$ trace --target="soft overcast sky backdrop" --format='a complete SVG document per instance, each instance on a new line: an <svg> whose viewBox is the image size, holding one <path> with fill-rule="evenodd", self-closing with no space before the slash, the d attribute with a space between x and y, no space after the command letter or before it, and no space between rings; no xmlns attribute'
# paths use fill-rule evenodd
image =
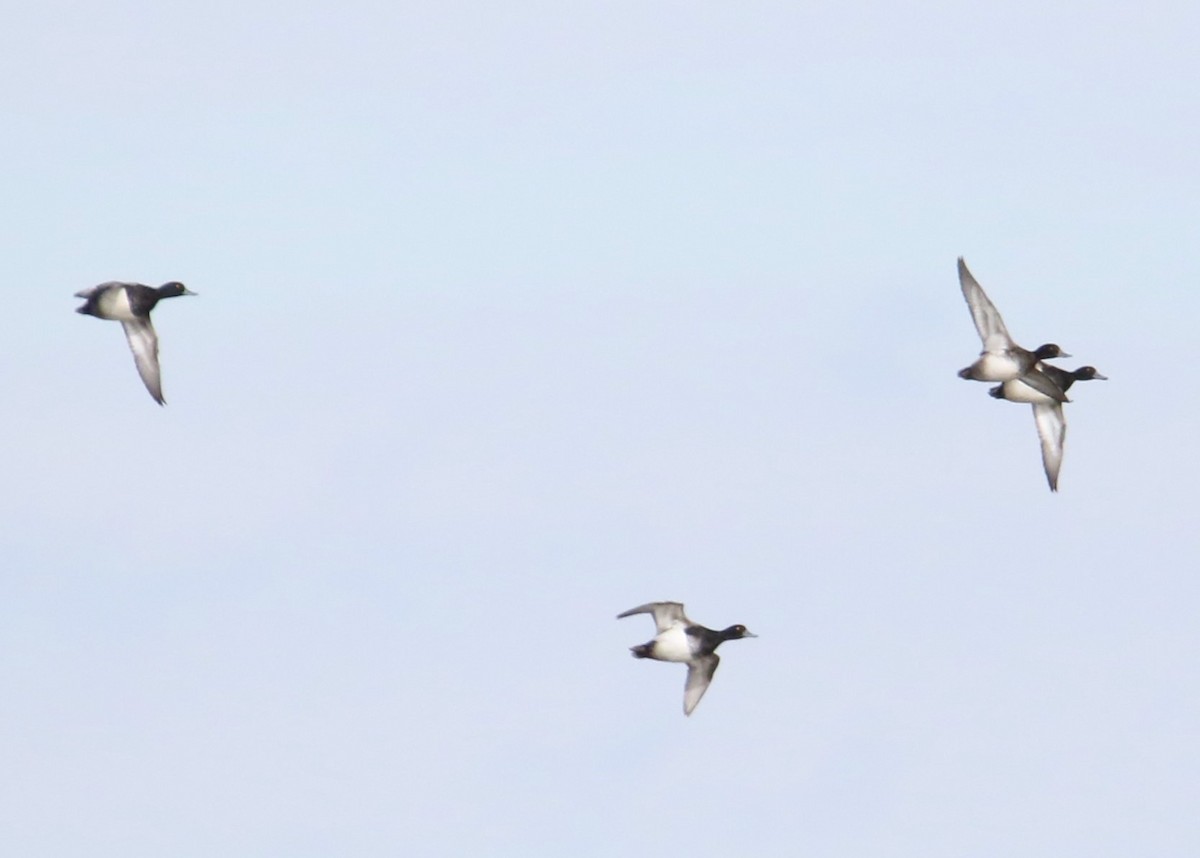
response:
<svg viewBox="0 0 1200 858"><path fill-rule="evenodd" d="M263 2L147 3L12 4L0 35L0 236L6 269L3 567L0 573L0 853L17 856L563 856L688 855L1096 858L1200 855L1197 523L1197 380L1200 16L1196 3ZM954 274L962 253L1022 344L1054 340L1113 379L1075 388L1060 496L1046 490L1031 413L954 377L980 348ZM650 620L613 615L650 599L681 599L697 622L748 625L760 638L727 645L716 681L692 718L681 715L683 668L630 659L626 648L651 637ZM140 384L118 325L76 315L72 292L108 279L181 280L198 293L156 309L167 407L157 408Z"/></svg>

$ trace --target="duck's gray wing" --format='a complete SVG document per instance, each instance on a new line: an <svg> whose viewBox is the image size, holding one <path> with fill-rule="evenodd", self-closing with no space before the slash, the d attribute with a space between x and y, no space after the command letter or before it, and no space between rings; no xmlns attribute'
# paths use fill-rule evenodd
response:
<svg viewBox="0 0 1200 858"><path fill-rule="evenodd" d="M690 715L705 693L720 662L719 657L715 652L695 660L689 664L685 687L684 704L684 715Z"/></svg>
<svg viewBox="0 0 1200 858"><path fill-rule="evenodd" d="M1044 469L1051 491L1057 491L1057 482L1063 456L1066 426L1062 405L1055 403L1049 404L1034 404L1032 408L1041 445Z"/></svg>
<svg viewBox="0 0 1200 858"><path fill-rule="evenodd" d="M681 622L688 623L684 610L683 604L675 602L652 602L628 610L617 615L618 619L641 613L648 613L653 615L656 626L656 632L661 633L666 630Z"/></svg>
<svg viewBox="0 0 1200 858"><path fill-rule="evenodd" d="M974 324L987 352L1001 352L1014 344L998 311L968 269L963 258L958 257L958 271L962 292L971 312Z"/></svg>
<svg viewBox="0 0 1200 858"><path fill-rule="evenodd" d="M123 327L139 373L147 389L153 398L161 405L165 404L162 393L160 372L158 358L158 338L148 317L122 322Z"/></svg>
<svg viewBox="0 0 1200 858"><path fill-rule="evenodd" d="M1062 388L1045 372L1039 368L1035 368L1020 377L1021 382L1052 398L1059 403L1064 403L1070 401Z"/></svg>

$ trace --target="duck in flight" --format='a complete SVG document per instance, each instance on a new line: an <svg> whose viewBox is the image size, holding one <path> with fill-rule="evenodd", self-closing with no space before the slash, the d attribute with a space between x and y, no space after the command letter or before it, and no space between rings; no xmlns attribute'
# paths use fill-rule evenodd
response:
<svg viewBox="0 0 1200 858"><path fill-rule="evenodd" d="M963 258L958 257L958 272L962 292L971 312L973 321L983 344L983 349L976 361L959 372L960 378L981 381L1006 382L1020 379L1039 392L1060 403L1068 401L1064 391L1039 366L1039 362L1046 359L1070 356L1054 343L1045 344L1032 351L1019 347L1011 338L999 313L968 269Z"/></svg>
<svg viewBox="0 0 1200 858"><path fill-rule="evenodd" d="M1044 394L1027 384L1022 379L1008 381L989 390L990 396L1015 402L1031 403L1041 447L1044 469L1051 491L1057 491L1057 484L1063 456L1066 426L1062 403ZM1047 364L1041 364L1040 369L1065 393L1076 381L1107 380L1106 376L1102 375L1093 366L1084 366L1070 372Z"/></svg>
<svg viewBox="0 0 1200 858"><path fill-rule="evenodd" d="M181 283L172 281L155 288L141 284L111 281L79 291L74 296L85 299L85 303L75 311L102 319L121 321L139 373L150 395L161 405L165 404L162 392L157 337L150 318L150 312L161 299L194 294Z"/></svg>
<svg viewBox="0 0 1200 858"><path fill-rule="evenodd" d="M656 637L647 643L630 648L634 658L648 658L662 661L686 663L688 667L684 697L684 714L690 715L706 691L721 660L715 651L724 641L757 637L740 624L716 631L692 622L684 615L684 605L676 602L652 602L628 610L618 615L618 619L645 612L653 616L656 628Z"/></svg>

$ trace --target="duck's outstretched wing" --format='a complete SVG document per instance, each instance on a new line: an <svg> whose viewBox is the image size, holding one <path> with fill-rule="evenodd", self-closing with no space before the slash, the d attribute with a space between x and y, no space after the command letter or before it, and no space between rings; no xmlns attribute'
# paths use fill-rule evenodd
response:
<svg viewBox="0 0 1200 858"><path fill-rule="evenodd" d="M109 281L90 287L86 288L74 293L75 297L84 298L89 298L94 294L105 290L111 287L127 285L118 281Z"/></svg>
<svg viewBox="0 0 1200 858"><path fill-rule="evenodd" d="M1060 403L1034 404L1032 408L1041 445L1044 469L1051 491L1057 491L1057 482L1063 456L1066 426L1064 413Z"/></svg>
<svg viewBox="0 0 1200 858"><path fill-rule="evenodd" d="M628 610L617 615L618 619L641 613L647 613L652 614L656 625L656 632L660 633L680 623L688 624L683 604L675 602L652 602Z"/></svg>
<svg viewBox="0 0 1200 858"><path fill-rule="evenodd" d="M971 312L974 324L987 352L1000 352L1012 346L1013 342L998 311L968 269L963 258L958 257L958 272L962 292Z"/></svg>
<svg viewBox="0 0 1200 858"><path fill-rule="evenodd" d="M156 334L148 317L122 322L123 327L139 373L150 395L161 405L165 404L162 392L160 371L158 357L158 343Z"/></svg>
<svg viewBox="0 0 1200 858"><path fill-rule="evenodd" d="M689 665L685 686L684 703L684 715L690 715L705 693L720 662L719 657L715 652L693 661Z"/></svg>

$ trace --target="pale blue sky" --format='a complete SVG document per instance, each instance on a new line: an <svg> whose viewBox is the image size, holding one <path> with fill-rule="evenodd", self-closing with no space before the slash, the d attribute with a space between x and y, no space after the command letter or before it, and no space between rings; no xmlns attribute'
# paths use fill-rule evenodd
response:
<svg viewBox="0 0 1200 858"><path fill-rule="evenodd" d="M1197 7L1193 4L595 3L43 3L8 10L0 42L2 229L9 306L0 633L0 853L24 856L617 856L645 854L950 858L1195 856L1200 848L1195 792L1200 759L1194 441L1200 428L1193 325L1200 314ZM1047 492L1030 413L954 376L980 348L954 274L961 253L1023 344L1053 340L1112 379L1075 388L1060 495ZM714 685L691 719L681 716L683 668L630 659L652 625L614 614L651 599L678 599L706 625L747 624L760 638L728 645ZM139 382L118 325L74 315L74 291L108 279L181 280L199 294L156 309L167 407L157 408Z"/></svg>

